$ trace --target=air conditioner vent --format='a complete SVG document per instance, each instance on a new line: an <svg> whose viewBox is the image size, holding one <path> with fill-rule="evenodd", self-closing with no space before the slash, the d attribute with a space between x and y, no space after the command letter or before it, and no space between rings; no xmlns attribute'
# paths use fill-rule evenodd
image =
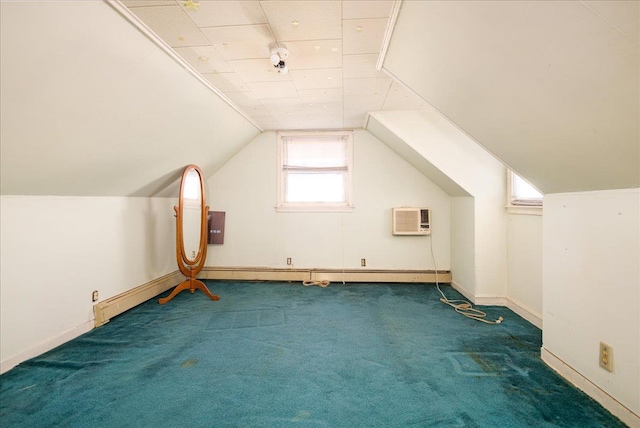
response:
<svg viewBox="0 0 640 428"><path fill-rule="evenodd" d="M392 208L392 235L426 235L430 234L430 212L429 208Z"/></svg>

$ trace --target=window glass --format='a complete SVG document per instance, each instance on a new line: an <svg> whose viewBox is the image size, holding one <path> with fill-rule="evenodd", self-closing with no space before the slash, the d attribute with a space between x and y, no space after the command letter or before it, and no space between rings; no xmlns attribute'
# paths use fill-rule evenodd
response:
<svg viewBox="0 0 640 428"><path fill-rule="evenodd" d="M523 179L511 170L510 175L511 188L510 189L511 200L510 201L511 205L540 206L542 206L543 194L538 191Z"/></svg>
<svg viewBox="0 0 640 428"><path fill-rule="evenodd" d="M287 133L279 133L278 195L277 210L282 211L342 211L351 209L352 132L304 133Z"/></svg>

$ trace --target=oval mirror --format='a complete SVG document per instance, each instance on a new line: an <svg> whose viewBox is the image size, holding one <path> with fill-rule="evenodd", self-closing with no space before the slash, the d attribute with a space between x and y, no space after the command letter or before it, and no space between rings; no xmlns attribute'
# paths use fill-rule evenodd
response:
<svg viewBox="0 0 640 428"><path fill-rule="evenodd" d="M202 211L204 208L204 199L202 196L202 182L199 170L196 167L186 168L183 178L181 187L182 213L182 235L185 261L196 264L200 250L200 242L202 238L203 227L202 223Z"/></svg>
<svg viewBox="0 0 640 428"><path fill-rule="evenodd" d="M181 181L178 206L173 207L176 213L176 252L178 266L180 270L188 279L175 287L168 297L159 299L159 303L163 304L167 302L180 292L187 289L192 293L198 288L213 300L219 300L219 297L210 293L207 287L203 282L196 279L196 275L201 271L206 259L207 245L207 239L206 235L207 229L208 209L204 189L204 180L200 169L195 165L189 165L184 170Z"/></svg>

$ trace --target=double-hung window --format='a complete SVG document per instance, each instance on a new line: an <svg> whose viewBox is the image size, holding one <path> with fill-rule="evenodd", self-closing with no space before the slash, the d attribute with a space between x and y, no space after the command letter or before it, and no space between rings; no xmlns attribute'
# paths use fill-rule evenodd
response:
<svg viewBox="0 0 640 428"><path fill-rule="evenodd" d="M352 132L280 132L278 136L278 180L277 211L349 211L353 210L352 199Z"/></svg>

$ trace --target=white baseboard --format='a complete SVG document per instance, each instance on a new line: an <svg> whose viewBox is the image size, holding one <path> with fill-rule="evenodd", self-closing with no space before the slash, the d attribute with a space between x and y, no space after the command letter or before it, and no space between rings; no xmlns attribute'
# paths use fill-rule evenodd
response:
<svg viewBox="0 0 640 428"><path fill-rule="evenodd" d="M366 269L350 269L346 270L338 269L271 268L267 267L209 267L204 267L197 277L203 279L230 280L239 280L252 281L256 280L267 281L318 281L327 280L333 282L386 282L409 283L431 283L436 281L436 272L431 270L388 270ZM440 283L451 283L451 273L447 271L438 271L437 278Z"/></svg>
<svg viewBox="0 0 640 428"><path fill-rule="evenodd" d="M480 306L503 306L508 308L541 330L543 326L543 321L541 315L523 305L507 297L487 296L474 296L453 280L451 286L473 304Z"/></svg>
<svg viewBox="0 0 640 428"><path fill-rule="evenodd" d="M630 427L636 428L640 428L640 416L629 409L581 374L552 353L543 347L541 350L541 359L550 367L568 381L599 403L606 409Z"/></svg>
<svg viewBox="0 0 640 428"><path fill-rule="evenodd" d="M506 306L514 312L541 330L543 329L543 319L541 315L527 307L516 301L509 298L508 297Z"/></svg>
<svg viewBox="0 0 640 428"><path fill-rule="evenodd" d="M93 320L90 320L74 328L64 332L52 338L46 340L33 347L26 350L1 362L0 363L0 374L4 373L21 363L27 360L35 357L55 348L71 340L76 338L92 329L94 324Z"/></svg>
<svg viewBox="0 0 640 428"><path fill-rule="evenodd" d="M161 294L181 282L185 277L179 271L175 271L168 274L115 296L94 305L95 327L98 327L106 323L112 318L152 298Z"/></svg>
<svg viewBox="0 0 640 428"><path fill-rule="evenodd" d="M451 287L461 294L468 300L472 303L475 304L475 296L471 293L465 289L460 284L455 281L451 281Z"/></svg>
<svg viewBox="0 0 640 428"><path fill-rule="evenodd" d="M62 333L3 361L0 361L0 374L9 370L22 362L42 354L89 331L93 328L104 324L113 317L139 304L164 292L177 284L185 278L178 270L161 277L94 305L95 320L88 321L75 328Z"/></svg>

